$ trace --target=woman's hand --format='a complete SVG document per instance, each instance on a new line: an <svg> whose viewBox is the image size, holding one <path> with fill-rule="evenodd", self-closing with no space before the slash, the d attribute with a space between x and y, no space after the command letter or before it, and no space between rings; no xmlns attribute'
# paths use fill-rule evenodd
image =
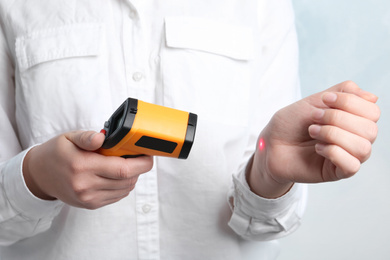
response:
<svg viewBox="0 0 390 260"><path fill-rule="evenodd" d="M42 199L51 200L58 199L70 205L83 208L94 209L116 202L127 196L134 189L139 175L144 173L150 171L153 165L153 158L149 156L143 156L129 159L125 159L120 157L104 156L95 152L103 144L104 138L103 134L90 131L77 131L63 134L31 149L27 154L23 163L23 172L26 183L31 192L36 196Z"/></svg>
<svg viewBox="0 0 390 260"><path fill-rule="evenodd" d="M251 163L248 168L249 172L247 176L249 184L254 192L264 197L275 198L285 194L294 182L307 183L314 183L334 181L353 176L359 169L361 164L369 158L372 145L376 138L378 129L376 123L379 119L380 110L376 103L377 97L371 93L361 90L354 82L348 81L337 85L325 91L312 95L278 111L271 120L259 137L259 144L263 143L257 149Z"/></svg>

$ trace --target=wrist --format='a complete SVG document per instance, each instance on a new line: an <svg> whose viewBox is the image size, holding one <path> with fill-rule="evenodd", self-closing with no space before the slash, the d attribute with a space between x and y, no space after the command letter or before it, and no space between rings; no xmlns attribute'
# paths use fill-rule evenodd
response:
<svg viewBox="0 0 390 260"><path fill-rule="evenodd" d="M33 173L33 169L36 168L32 165L34 164L33 154L36 147L34 147L27 153L23 161L22 171L23 173L23 177L27 187L33 195L37 197L38 198L45 200L53 200L57 199L48 195L44 192L42 190L37 183L34 178Z"/></svg>
<svg viewBox="0 0 390 260"><path fill-rule="evenodd" d="M274 199L282 196L286 194L292 187L294 183L289 181L283 182L278 181L273 178L271 174L267 171L266 162L266 155L264 150L257 149L255 153L251 158L248 163L246 170L246 178L249 186L252 191L259 196L269 199Z"/></svg>

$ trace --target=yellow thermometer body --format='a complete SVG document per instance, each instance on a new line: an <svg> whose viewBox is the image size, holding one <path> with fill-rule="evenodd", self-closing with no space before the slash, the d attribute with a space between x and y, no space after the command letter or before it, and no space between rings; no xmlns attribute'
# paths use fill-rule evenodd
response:
<svg viewBox="0 0 390 260"><path fill-rule="evenodd" d="M111 156L133 157L139 155L165 156L183 159L187 158L191 149L194 140L197 121L197 115L187 112L145 102L132 98L128 98L113 114L108 121L106 121L102 131L106 136L104 143L98 152L104 155Z"/></svg>

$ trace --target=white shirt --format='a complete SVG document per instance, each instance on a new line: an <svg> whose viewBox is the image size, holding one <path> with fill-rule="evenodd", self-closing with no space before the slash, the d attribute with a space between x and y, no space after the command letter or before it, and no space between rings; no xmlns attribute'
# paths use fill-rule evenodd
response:
<svg viewBox="0 0 390 260"><path fill-rule="evenodd" d="M285 196L274 200L264 199L251 192L245 179L245 165L253 152L258 135L276 110L300 98L298 72L297 44L292 6L289 0L274 1L270 0L218 0L214 1L110 0L22 1L0 0L0 162L0 259L190 259L274 259L279 251L276 241L266 242L290 234L298 227L305 204L306 194L304 186L296 184ZM112 112L129 96L138 99L195 113L199 116L195 141L188 160L155 157L154 169L139 178L135 190L126 198L117 203L95 210L87 210L68 206L59 201L44 201L32 196L24 182L21 167L24 156L30 147L65 132L78 129L99 131Z"/></svg>

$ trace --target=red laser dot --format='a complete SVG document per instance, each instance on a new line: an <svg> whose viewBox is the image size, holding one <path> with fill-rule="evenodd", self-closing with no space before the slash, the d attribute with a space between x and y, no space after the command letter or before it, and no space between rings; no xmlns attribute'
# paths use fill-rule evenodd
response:
<svg viewBox="0 0 390 260"><path fill-rule="evenodd" d="M260 138L258 146L260 150L263 150L265 147L265 143L263 138Z"/></svg>

